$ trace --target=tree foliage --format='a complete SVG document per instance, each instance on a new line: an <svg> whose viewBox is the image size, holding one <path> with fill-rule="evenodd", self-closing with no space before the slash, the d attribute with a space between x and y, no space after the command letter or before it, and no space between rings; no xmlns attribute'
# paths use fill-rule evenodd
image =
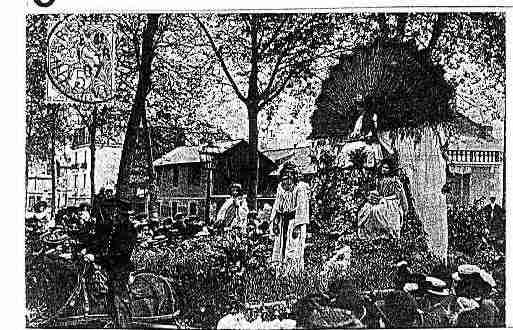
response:
<svg viewBox="0 0 513 330"><path fill-rule="evenodd" d="M294 81L308 76L315 61L331 51L321 46L328 45L333 36L335 25L331 15L313 14L230 14L221 15L196 16L197 21L213 51L226 78L227 82L239 100L243 103L247 110L249 144L251 148L250 157L254 166L249 173L251 186L248 196L252 205L256 196L256 182L258 135L258 113L279 98L285 89L292 87Z"/></svg>

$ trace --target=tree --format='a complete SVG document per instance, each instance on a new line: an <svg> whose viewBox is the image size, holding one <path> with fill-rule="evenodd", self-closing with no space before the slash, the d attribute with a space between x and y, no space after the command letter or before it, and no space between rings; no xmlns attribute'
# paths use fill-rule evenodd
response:
<svg viewBox="0 0 513 330"><path fill-rule="evenodd" d="M150 201L155 202L155 176L152 164L153 160L150 141L149 129L146 114L146 99L151 87L151 68L153 59L155 55L154 48L154 39L158 26L159 14L147 14L147 22L142 37L141 51L139 69L139 77L125 136L117 182L117 194L125 198L129 194L129 186L133 168L139 164L135 164L136 158L136 149L138 145L138 134L140 126L144 140L145 150L144 161L148 177L148 184L150 192Z"/></svg>
<svg viewBox="0 0 513 330"><path fill-rule="evenodd" d="M148 36L148 18L144 15L119 15L117 19L119 33L117 46L118 72L119 82L114 106L121 111L131 106L132 111L122 113L128 123L127 131L118 181L118 188L128 192L130 177L130 168L135 166L129 155L133 152L138 140L134 124L139 116L148 133L145 141L151 141L151 159L158 157L179 145L202 142L210 137L227 136L216 127L209 122L208 116L202 116L197 109L204 106L207 95L211 93L212 80L216 78L211 73L213 62L205 51L210 46L198 44L199 36L197 29L191 28L192 17L184 14L161 14L155 24L151 46L145 41ZM150 173L141 173L140 179L150 183ZM134 99L140 106L144 103L144 117L140 109L134 112L135 106ZM144 164L138 164L152 169L152 161L145 157ZM139 92L144 81L144 93ZM151 63L145 62L145 58L151 58ZM125 152L130 144L130 152ZM144 102L138 100L142 95ZM145 142L148 148L149 142ZM154 203L156 198L152 197Z"/></svg>
<svg viewBox="0 0 513 330"><path fill-rule="evenodd" d="M260 112L280 97L283 91L291 86L294 81L308 76L315 61L331 53L332 49L323 47L332 41L335 26L332 16L323 14L239 14L235 15L194 16L213 51L234 93L246 108L249 127L248 133L250 148L249 160L254 166L248 174L250 181L248 198L252 207L256 207L257 186L258 132L258 116Z"/></svg>
<svg viewBox="0 0 513 330"><path fill-rule="evenodd" d="M26 135L25 154L25 183L26 195L28 190L28 180L29 168L37 164L49 164L52 180L52 191L51 200L52 212L55 212L56 188L55 158L56 150L66 143L70 128L68 118L64 113L66 107L59 105L46 103L45 99L46 79L46 56L47 52L46 33L47 25L53 16L43 15L27 15L26 40L26 101L25 116L26 122L25 131ZM27 197L24 202L27 203Z"/></svg>

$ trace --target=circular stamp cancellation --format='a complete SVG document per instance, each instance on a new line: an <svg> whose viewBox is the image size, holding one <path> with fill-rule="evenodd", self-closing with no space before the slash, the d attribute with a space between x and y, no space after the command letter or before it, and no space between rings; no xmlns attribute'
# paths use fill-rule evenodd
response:
<svg viewBox="0 0 513 330"><path fill-rule="evenodd" d="M51 102L66 102L99 103L111 100L114 95L114 35L112 26L99 24L92 24L84 20L82 16L76 15L70 15L57 22L49 29L48 42L47 75L48 79L47 90L47 100Z"/></svg>
<svg viewBox="0 0 513 330"><path fill-rule="evenodd" d="M34 0L35 4L41 7L49 7L56 1L54 0Z"/></svg>

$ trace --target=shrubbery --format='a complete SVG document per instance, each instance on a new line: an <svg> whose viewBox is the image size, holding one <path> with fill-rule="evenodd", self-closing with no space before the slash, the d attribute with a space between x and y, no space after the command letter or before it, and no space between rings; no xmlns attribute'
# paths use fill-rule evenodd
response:
<svg viewBox="0 0 513 330"><path fill-rule="evenodd" d="M483 214L477 206L469 205L457 205L456 207L448 211L448 222L449 244L451 250L455 251L459 251L469 255L473 255L487 245L488 233L488 224Z"/></svg>

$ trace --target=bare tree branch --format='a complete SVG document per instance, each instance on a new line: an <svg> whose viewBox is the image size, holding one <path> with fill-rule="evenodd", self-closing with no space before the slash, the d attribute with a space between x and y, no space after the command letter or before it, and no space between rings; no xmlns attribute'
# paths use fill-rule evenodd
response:
<svg viewBox="0 0 513 330"><path fill-rule="evenodd" d="M264 108L278 96L279 96L291 79L295 71L291 70L287 76L283 81L281 85L277 88L276 89L274 93L270 95L267 99L262 100L262 101L259 105L260 108Z"/></svg>
<svg viewBox="0 0 513 330"><path fill-rule="evenodd" d="M279 25L274 31L271 37L268 39L266 43L264 43L260 51L261 53L265 53L273 42L276 40L279 34L282 30L284 26L288 20L290 16L289 15L285 15L283 20L281 21Z"/></svg>
<svg viewBox="0 0 513 330"><path fill-rule="evenodd" d="M205 34L209 42L212 47L217 58L226 76L230 82L232 87L238 98L244 102L248 99L241 93L236 83L232 77L220 52L213 39L211 35L206 27L197 15L194 15L194 17Z"/></svg>

